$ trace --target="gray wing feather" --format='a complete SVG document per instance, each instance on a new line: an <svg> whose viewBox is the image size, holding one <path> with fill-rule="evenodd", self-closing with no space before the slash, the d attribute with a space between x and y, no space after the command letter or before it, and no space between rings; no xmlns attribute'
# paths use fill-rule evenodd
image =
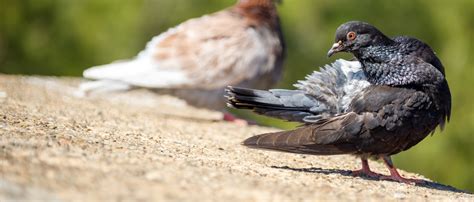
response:
<svg viewBox="0 0 474 202"><path fill-rule="evenodd" d="M366 87L371 84L366 79L365 75L361 69L361 64L357 61L348 61L340 59L330 65L327 65L319 71L316 71L306 77L306 80L300 81L294 85L297 88L314 97L325 105L329 110L328 112L332 114L338 114L346 112L350 103L355 96L361 92Z"/></svg>
<svg viewBox="0 0 474 202"><path fill-rule="evenodd" d="M306 77L306 80L299 81L294 85L298 90L271 89L269 91L229 87L227 91L228 104L233 107L243 109L250 109L260 114L286 120L307 123L314 123L321 119L337 115L346 112L352 99L366 87L370 85L361 69L360 63L356 61L337 60L336 62L326 66L319 71L316 71Z"/></svg>

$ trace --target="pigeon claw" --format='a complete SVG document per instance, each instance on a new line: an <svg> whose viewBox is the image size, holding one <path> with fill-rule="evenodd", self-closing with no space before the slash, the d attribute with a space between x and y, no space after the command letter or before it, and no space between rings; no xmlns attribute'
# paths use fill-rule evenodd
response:
<svg viewBox="0 0 474 202"><path fill-rule="evenodd" d="M422 184L426 183L426 181L418 179L411 179L402 177L399 173L397 169L394 165L390 157L390 156L383 155L379 156L382 158L385 164L389 170L390 172L390 176L382 176L378 179L383 180L389 180L404 183L414 185L418 184Z"/></svg>
<svg viewBox="0 0 474 202"><path fill-rule="evenodd" d="M374 172L370 170L366 169L361 169L357 170L351 171L351 175L354 177L367 177L377 179L378 179L383 175Z"/></svg>
<svg viewBox="0 0 474 202"><path fill-rule="evenodd" d="M249 121L235 117L234 115L228 113L224 113L223 117L222 119L227 122L233 123L239 126L246 126L250 125Z"/></svg>
<svg viewBox="0 0 474 202"><path fill-rule="evenodd" d="M372 171L371 170L369 166L368 161L366 157L361 157L362 168L358 170L352 171L351 170L351 175L355 177L367 177L377 179L382 175L377 173L376 173Z"/></svg>

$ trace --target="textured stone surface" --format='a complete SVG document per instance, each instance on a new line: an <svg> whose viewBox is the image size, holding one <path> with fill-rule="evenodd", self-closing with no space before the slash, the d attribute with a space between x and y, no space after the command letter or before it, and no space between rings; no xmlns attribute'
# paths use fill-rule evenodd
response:
<svg viewBox="0 0 474 202"><path fill-rule="evenodd" d="M392 182L350 177L348 170L358 168L360 162L353 156L307 156L247 149L239 144L245 137L277 129L253 126L244 127L218 121L220 113L188 107L181 101L169 96L162 96L141 90L104 96L96 96L85 98L74 97L74 91L80 80L69 78L26 77L0 75L0 201L41 199L51 201L93 201L116 200L171 201L301 201L342 200L384 200L391 201L406 200L415 201L438 200L474 201L474 196L451 187L431 182L424 186L409 185ZM377 162L370 162L376 171L386 173L384 166ZM405 176L423 178L419 175L403 172Z"/></svg>

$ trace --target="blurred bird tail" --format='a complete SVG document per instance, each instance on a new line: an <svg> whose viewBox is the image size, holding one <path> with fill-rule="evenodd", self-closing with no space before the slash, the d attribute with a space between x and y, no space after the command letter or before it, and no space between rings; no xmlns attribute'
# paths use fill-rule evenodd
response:
<svg viewBox="0 0 474 202"><path fill-rule="evenodd" d="M84 97L91 94L97 94L111 92L124 91L128 90L133 87L128 84L119 81L107 80L100 80L96 81L90 81L82 83L74 94L75 96L80 97Z"/></svg>
<svg viewBox="0 0 474 202"><path fill-rule="evenodd" d="M97 80L97 82L86 83L79 88L84 92L127 90L132 87L155 88L168 88L179 87L186 84L190 81L185 74L180 70L163 69L158 67L158 65L152 60L141 59L137 59L128 61L121 61L105 65L93 67L88 69L83 72L83 76L88 79Z"/></svg>

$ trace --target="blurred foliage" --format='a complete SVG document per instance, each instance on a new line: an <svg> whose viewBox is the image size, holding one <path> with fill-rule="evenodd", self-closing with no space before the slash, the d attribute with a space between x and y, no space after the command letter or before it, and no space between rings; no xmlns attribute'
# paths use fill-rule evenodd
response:
<svg viewBox="0 0 474 202"><path fill-rule="evenodd" d="M472 100L474 96L473 67L469 63L474 55L474 0L443 1L439 0L426 1L422 0L382 1L372 0L285 0L279 9L289 50L284 79L279 87L288 89L297 80L335 59L326 57L327 51L333 42L335 29L343 22L351 20L360 20L372 23L389 36L404 35L414 36L430 44L444 63L453 97L453 109L451 121L443 133L438 132L410 150L396 156L395 161L398 166L407 170L417 172L435 180L474 192L474 105ZM0 73L80 76L85 68L121 59L132 57L140 51L151 37L187 19L215 11L233 4L236 0L56 0L0 0ZM258 117L261 123L287 128L292 128L296 125ZM336 56L347 58L352 56L341 54Z"/></svg>

